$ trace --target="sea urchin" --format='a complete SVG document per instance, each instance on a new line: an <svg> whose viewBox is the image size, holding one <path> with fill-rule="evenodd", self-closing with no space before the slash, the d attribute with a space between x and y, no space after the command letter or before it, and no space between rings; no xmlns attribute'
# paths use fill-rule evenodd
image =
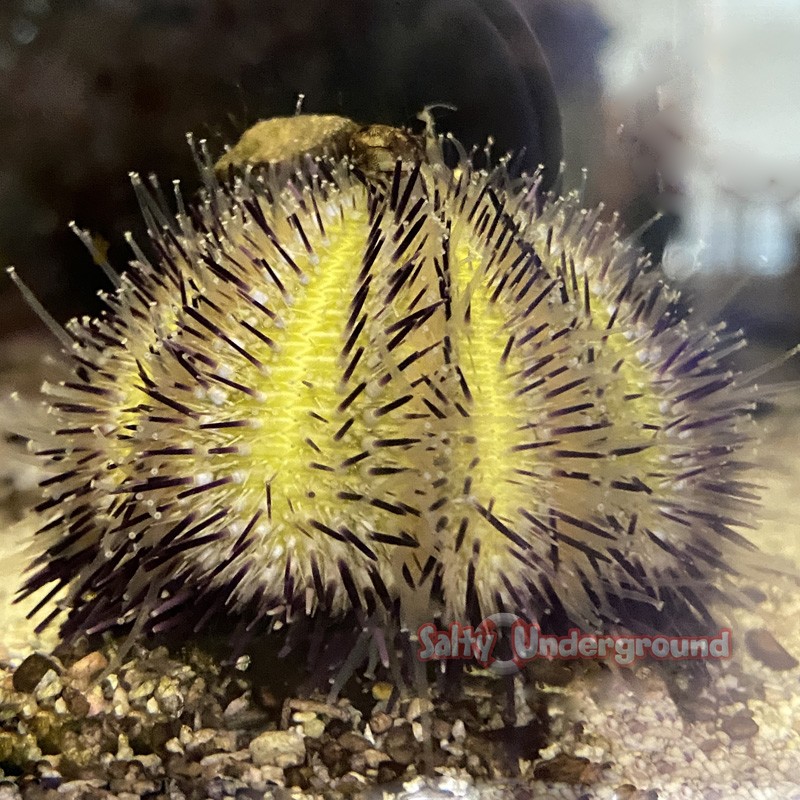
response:
<svg viewBox="0 0 800 800"><path fill-rule="evenodd" d="M187 625L196 632L221 611L250 633L296 619L355 617L358 625L410 631L431 618L474 623L497 611L512 611L547 628L650 628L673 633L713 629L708 603L725 592L728 577L754 563L754 548L739 532L752 525L758 497L744 475L752 458L754 387L726 367L726 357L744 343L740 334L686 320L676 293L664 286L640 251L575 197L543 199L535 179L512 180L502 166L490 172L474 170L467 159L451 170L433 147L422 161L396 163L392 173L369 176L346 158L307 158L295 169L252 169L220 185L208 158L202 164L206 186L199 203L187 211L177 190L178 215L171 218L163 201L138 186L151 235L149 259L140 249L100 318L68 325L70 378L45 388L51 423L31 444L53 474L43 482L46 548L22 592L53 586L41 606L63 589L64 636L120 629L147 636Z"/></svg>

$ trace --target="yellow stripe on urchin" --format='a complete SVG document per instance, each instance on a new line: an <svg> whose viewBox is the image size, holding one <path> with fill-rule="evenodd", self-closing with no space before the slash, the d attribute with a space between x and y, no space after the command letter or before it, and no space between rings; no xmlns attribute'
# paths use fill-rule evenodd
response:
<svg viewBox="0 0 800 800"><path fill-rule="evenodd" d="M675 383L663 360L687 342L683 333L672 337L667 330L655 340L649 317L656 316L663 324L665 311L679 298L655 277L644 274L650 262L622 240L612 224L598 221L598 213L582 210L575 195L553 204L541 218L528 226L525 234L542 257L545 268L562 282L567 305L575 316L574 329L566 339L569 348L563 356L574 365L574 374L587 377L581 393L594 404L586 416L591 424L605 426L574 438L571 449L596 455L601 468L592 470L592 481L580 481L579 498L564 488L564 481L554 480L550 491L554 503L580 510L583 517L607 528L609 514L626 530L631 524L660 531L664 524L663 510L673 504L684 506L690 498L673 496L673 488L680 473L671 463L673 425L686 412L676 402ZM634 550L653 566L670 561L663 550L629 536L619 544L626 554ZM701 338L713 345L714 334L708 330Z"/></svg>
<svg viewBox="0 0 800 800"><path fill-rule="evenodd" d="M105 525L113 527L113 516L120 508L120 497L116 492L130 474L126 466L139 457L134 433L142 420L141 407L149 398L139 384L142 365L148 364L165 330L172 333L180 307L176 276L187 269L173 244L165 239L159 242L163 259L160 270L156 270L128 235L136 256L129 273L120 276L118 290L112 295L101 295L110 308L97 319L71 320L66 326L74 342L69 354L74 361L75 373L70 380L43 385L42 392L51 398L48 411L54 422L49 436L40 435L28 445L34 452L52 457L58 463L65 440L73 443L66 451L79 460L80 468L67 477L56 475L54 480L43 484L46 499L38 508L42 510L58 509L57 521L72 534L64 541L55 544L63 558L79 558L89 552L95 553L95 563L104 560L115 551L114 535L97 533ZM93 525L86 524L87 508L92 508ZM168 256L177 260L169 269ZM134 185L141 186L134 175Z"/></svg>
<svg viewBox="0 0 800 800"><path fill-rule="evenodd" d="M301 562L307 558L302 537L298 538L295 523L312 508L327 509L319 514L331 525L342 502L337 499L339 465L353 453L352 433L335 440L333 435L344 420L336 411L349 390L341 378L345 366L341 357L350 302L356 290L356 265L360 263L368 228L364 207L349 211L347 218L327 227L327 246L317 250L315 259L295 258L303 277L285 276L286 289L291 299L280 311L280 326L270 332L275 347L263 353L266 375L254 376L258 382L253 386L263 397L254 403L248 398L241 399L259 427L246 457L259 467L248 471L247 482L263 502L265 478L271 487L272 507L271 538L278 547L296 546Z"/></svg>
<svg viewBox="0 0 800 800"><path fill-rule="evenodd" d="M518 510L534 503L529 480L520 475L520 469L530 465L532 449L525 453L522 449L538 434L530 428L530 409L517 378L524 367L515 349L507 347L513 331L513 318L505 304L493 297L494 287L487 270L495 242L482 240L469 225L455 225L451 241L451 324L447 330L452 342L453 361L448 372L448 392L452 402L443 436L447 482L444 492L449 502L443 507L448 521L445 535L440 537L444 587L449 615L460 621L478 608L498 610L497 598L506 594L502 586L503 579L519 585L521 564L510 563L509 555L520 535L522 518ZM494 264L495 269L507 268L520 253L515 246L503 262Z"/></svg>
<svg viewBox="0 0 800 800"><path fill-rule="evenodd" d="M721 554L731 545L749 547L734 529L751 527L757 499L752 486L737 479L745 465L728 461L727 455L753 441L756 425L747 413L753 406L749 388L735 388L724 357L744 345L740 333L724 334L724 327L699 326L693 332L683 317L678 294L664 286L644 255L620 236L614 224L599 221L600 211L586 212L575 195L546 204L542 211L517 216L522 236L541 258L542 266L559 284L550 304L551 318L565 326L559 365L568 367L569 389L558 396L564 423L547 427L557 441L546 493L552 512L545 528L555 541L555 583L574 590L555 589L570 618L595 626L624 618L625 602L639 601L672 615L676 596L690 598L682 613L687 617L710 619L701 597L708 591L708 570L719 567ZM717 513L721 502L728 512Z"/></svg>
<svg viewBox="0 0 800 800"><path fill-rule="evenodd" d="M291 253L300 274L285 269L280 272L285 294L278 303L278 324L268 330L273 346L254 351L264 363L264 374L247 364L239 378L258 391L259 398L239 397L235 408L222 410L220 422L226 413L253 421L255 427L242 434L243 453L232 457L225 470L242 476L242 486L231 487L231 505L244 520L258 510L263 511L252 551L256 563L241 593L275 577L266 574L274 563L280 569L289 557L297 584L313 588L312 562L317 566L322 584L335 587L333 610L344 608L349 601L339 576L342 559L351 567L358 592L372 585L364 570L374 570L392 591L401 579L385 566L398 558L385 536L405 541L406 548L415 546L416 528L405 485L419 479L413 461L404 454L410 445L390 447L388 441L414 437L418 427L403 420L403 413L383 409L408 395L408 375L402 377L397 366L407 348L386 352L384 328L401 319L412 283L386 306L380 292L388 277L383 255L369 274L371 284L365 288L358 276L367 253L369 229L366 192L358 185L327 202L342 213L330 214L323 238L306 232L315 254ZM352 320L353 302L361 290L366 296L360 313ZM221 572L222 581L236 569ZM395 372L393 382L381 383ZM261 252L270 249L262 240Z"/></svg>
<svg viewBox="0 0 800 800"><path fill-rule="evenodd" d="M510 377L522 367L515 353L507 353L508 321L503 309L489 299L490 286L486 285L485 266L486 250L471 243L456 247L453 262L454 304L453 315L455 322L455 357L465 384L470 390L470 414L463 425L458 460L460 467L474 478L473 489L491 493L483 498L473 494L474 501L486 507L493 504L499 509L514 508L522 502L525 491L519 480L514 478L514 448L520 443L521 431L527 422L526 405L517 395ZM468 466L476 459L480 462L473 469Z"/></svg>

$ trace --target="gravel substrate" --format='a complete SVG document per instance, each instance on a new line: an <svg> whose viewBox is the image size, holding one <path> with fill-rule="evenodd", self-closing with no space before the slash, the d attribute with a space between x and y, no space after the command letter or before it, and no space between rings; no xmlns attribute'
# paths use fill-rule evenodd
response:
<svg viewBox="0 0 800 800"><path fill-rule="evenodd" d="M541 671L538 687L517 682L517 724L505 727L500 713L504 706L502 681L477 673L465 680L462 697L452 702L411 696L393 703L392 685L365 681L333 704L321 696L285 697L243 658L233 667L219 667L204 650L134 649L112 670L116 647L110 642L97 651L60 653L62 657L33 653L0 670L0 798L190 800L275 797L419 797L440 798L465 797L651 800L658 798L800 798L800 698L795 690L799 669L766 668L763 649L754 648L715 674L713 682L688 685L685 673L645 667L630 671L551 665Z"/></svg>
<svg viewBox="0 0 800 800"><path fill-rule="evenodd" d="M419 774L428 776L426 784L439 777L450 793L486 780L514 785L544 769L548 781L566 780L574 784L591 784L602 773L603 765L590 759L557 757L544 766L531 767L545 741L546 709L537 691L519 691L517 725L505 727L501 718L503 683L486 676L473 676L465 681L463 695L453 703L412 696L394 703L389 683L364 683L364 691L328 704L323 697L280 697L271 686L250 675L249 660L243 657L234 667L219 667L201 650L185 651L176 659L163 646L149 651L138 646L113 672L114 646L85 653L63 653L61 658L34 653L3 673L0 685L0 762L7 775L0 798L148 798L246 798L286 794L337 797L366 794L372 786L388 786L401 793L411 791Z"/></svg>

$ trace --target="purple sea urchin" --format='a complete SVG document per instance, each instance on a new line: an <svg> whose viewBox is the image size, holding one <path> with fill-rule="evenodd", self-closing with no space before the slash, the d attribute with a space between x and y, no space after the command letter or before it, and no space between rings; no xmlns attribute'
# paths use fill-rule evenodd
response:
<svg viewBox="0 0 800 800"><path fill-rule="evenodd" d="M684 320L675 295L650 273L645 256L574 197L542 200L535 180L512 181L502 167L492 172L446 167L433 149L422 163L397 162L389 176L366 176L348 160L307 159L298 170L246 171L229 185L217 183L210 160L203 165L207 187L199 205L172 218L141 188L156 263L139 251L103 317L68 326L73 377L46 390L53 427L32 444L54 473L44 482L47 548L23 592L53 585L45 601L67 586L65 637L120 628L147 635L187 624L198 632L217 611L239 618L247 631L309 617L339 618L355 612L358 625L410 630L434 617L473 622L496 611L513 611L551 628L617 626L689 633L714 626L707 606L754 548L737 531L751 525L758 498L744 476L752 443L754 389L723 364L742 338Z"/></svg>

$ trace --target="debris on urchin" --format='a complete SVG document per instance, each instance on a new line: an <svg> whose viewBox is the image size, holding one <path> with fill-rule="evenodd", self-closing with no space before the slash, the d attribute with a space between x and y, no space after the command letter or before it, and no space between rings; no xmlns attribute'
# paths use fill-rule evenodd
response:
<svg viewBox="0 0 800 800"><path fill-rule="evenodd" d="M206 187L200 203L170 218L161 201L138 186L151 235L152 262L140 249L102 317L70 324L72 378L46 388L52 425L32 443L53 474L43 482L46 548L23 592L66 589L64 636L132 629L135 636L202 628L217 614L238 620L243 633L303 620L354 617L360 627L412 632L429 619L475 623L496 611L511 611L551 629L648 628L672 633L714 629L709 603L726 593L728 577L755 564L754 548L740 533L753 525L758 491L746 478L755 436L751 413L757 390L727 367L726 357L743 344L741 335L683 319L676 294L654 276L643 254L574 197L543 200L535 179L511 180L502 167L487 174L464 163L452 171L430 146L426 158L371 178L346 158L309 158L291 175L280 169L246 170L230 184L218 183L209 159L203 165Z"/></svg>

